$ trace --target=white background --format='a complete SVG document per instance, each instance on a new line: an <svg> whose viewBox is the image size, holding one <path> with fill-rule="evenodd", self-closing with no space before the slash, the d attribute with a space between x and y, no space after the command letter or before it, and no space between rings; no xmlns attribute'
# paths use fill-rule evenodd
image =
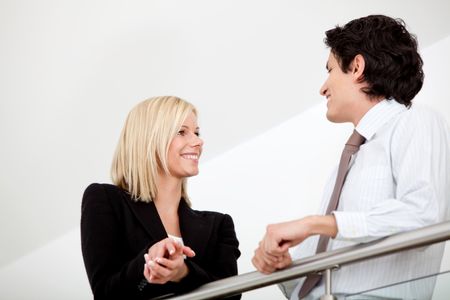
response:
<svg viewBox="0 0 450 300"><path fill-rule="evenodd" d="M318 91L326 75L325 64L328 53L323 44L324 31L354 18L374 13L382 13L403 18L411 31L418 35L425 64L426 83L416 100L435 107L450 120L448 88L450 81L450 3L446 1L379 1L375 4L358 1L205 1L62 1L0 0L0 299L91 299L91 295L81 257L79 234L80 201L83 190L90 182L109 182L109 166L119 133L127 113L138 102L154 95L173 94L189 100L198 107L205 148L200 175L191 179L189 187L195 209L224 211L232 215L241 244L240 273L253 271L250 258L268 223L296 218L315 212L323 186L331 169L338 161L342 143L351 130L350 126L330 124L324 117L325 107ZM281 294L275 286L244 294L244 299L282 299ZM444 261L443 268L450 269L448 256ZM437 300L450 290L435 293Z"/></svg>

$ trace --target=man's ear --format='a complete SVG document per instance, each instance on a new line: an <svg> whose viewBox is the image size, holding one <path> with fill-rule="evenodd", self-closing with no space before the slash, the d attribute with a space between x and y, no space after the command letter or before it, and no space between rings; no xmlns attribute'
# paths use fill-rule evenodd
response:
<svg viewBox="0 0 450 300"><path fill-rule="evenodd" d="M351 70L354 77L357 82L360 82L364 80L365 58L361 54L357 54L354 58L352 63L352 67Z"/></svg>

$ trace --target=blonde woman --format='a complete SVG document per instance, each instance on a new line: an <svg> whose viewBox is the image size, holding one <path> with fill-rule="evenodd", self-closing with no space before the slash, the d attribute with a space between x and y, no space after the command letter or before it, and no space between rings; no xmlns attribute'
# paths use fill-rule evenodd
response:
<svg viewBox="0 0 450 300"><path fill-rule="evenodd" d="M81 232L83 258L89 280L95 299L147 299L167 294L177 294L189 291L202 284L237 274L237 260L240 255L232 218L228 215L215 212L193 210L186 189L186 178L199 174L198 163L202 150L203 142L200 138L196 110L193 105L177 97L167 96L152 98L142 102L132 109L123 128L113 160L111 173L114 184L91 184L84 193L82 203Z"/></svg>

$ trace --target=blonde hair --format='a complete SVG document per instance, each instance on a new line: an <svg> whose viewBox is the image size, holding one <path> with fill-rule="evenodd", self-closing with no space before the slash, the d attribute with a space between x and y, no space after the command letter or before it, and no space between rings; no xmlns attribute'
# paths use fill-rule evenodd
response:
<svg viewBox="0 0 450 300"><path fill-rule="evenodd" d="M119 139L112 163L111 174L113 183L119 187L128 191L136 201L151 202L156 196L158 192L156 183L159 170L170 174L167 160L170 143L177 133L188 115L193 112L197 117L197 112L194 106L183 99L173 96L159 96L143 101L134 107L129 113ZM190 202L186 190L187 180L183 178L181 195L190 206Z"/></svg>

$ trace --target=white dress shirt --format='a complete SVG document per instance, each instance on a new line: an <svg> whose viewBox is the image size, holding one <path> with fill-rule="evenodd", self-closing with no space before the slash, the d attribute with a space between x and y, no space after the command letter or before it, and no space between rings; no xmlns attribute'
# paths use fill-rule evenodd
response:
<svg viewBox="0 0 450 300"><path fill-rule="evenodd" d="M328 250L336 249L366 242L397 233L412 230L449 219L450 183L450 131L443 117L427 108L415 105L409 109L393 100L383 100L366 113L355 129L366 138L366 142L352 158L337 210L333 212L337 222L338 232L336 238L329 241ZM444 245L442 243L343 266L332 274L332 291L336 296L360 293L372 289L438 272L443 254ZM363 293L369 300L375 297L409 299L430 299L434 288L434 278L425 281L409 283L383 290L376 290ZM292 251L292 258L297 259L315 254L318 236L309 238ZM279 285L286 296L296 299L304 277ZM324 215L333 189L337 174L337 167L326 185L321 205L320 213ZM318 299L324 292L324 286L321 282L305 299Z"/></svg>

